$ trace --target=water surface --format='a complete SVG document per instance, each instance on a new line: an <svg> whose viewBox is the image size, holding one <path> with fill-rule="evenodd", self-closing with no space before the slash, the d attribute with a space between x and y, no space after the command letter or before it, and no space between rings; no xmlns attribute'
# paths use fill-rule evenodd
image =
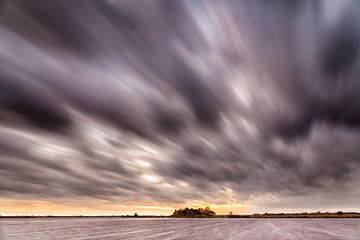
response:
<svg viewBox="0 0 360 240"><path fill-rule="evenodd" d="M15 239L17 240L74 239L127 239L140 240L144 239L155 240L195 239L214 240L232 239L261 240L265 239L270 240L279 240L283 239L294 240L300 239L315 240L323 239L330 240L344 239L349 240L360 240L360 219L175 219L169 218L153 219L105 218L22 218L20 219L0 219L0 239L5 240Z"/></svg>

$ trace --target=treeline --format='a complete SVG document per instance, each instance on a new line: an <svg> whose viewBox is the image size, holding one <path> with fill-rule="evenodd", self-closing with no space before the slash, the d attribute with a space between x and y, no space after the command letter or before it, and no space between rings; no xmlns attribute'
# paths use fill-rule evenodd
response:
<svg viewBox="0 0 360 240"><path fill-rule="evenodd" d="M219 215L215 217L224 218L360 218L360 213L354 212L344 212L340 211L338 212L333 213L327 212L322 212L306 213L308 212L300 213L266 213L260 214L256 213L251 215L235 215L231 214L227 215Z"/></svg>
<svg viewBox="0 0 360 240"><path fill-rule="evenodd" d="M255 214L251 217L256 218L359 218L360 214L359 213L351 212L345 212L339 211L335 213L326 212L322 212L308 213L307 212L301 213L273 213Z"/></svg>
<svg viewBox="0 0 360 240"><path fill-rule="evenodd" d="M171 216L172 217L184 217L193 218L210 217L214 217L216 213L208 207L204 208L200 208L196 209L192 208L182 208L175 210Z"/></svg>

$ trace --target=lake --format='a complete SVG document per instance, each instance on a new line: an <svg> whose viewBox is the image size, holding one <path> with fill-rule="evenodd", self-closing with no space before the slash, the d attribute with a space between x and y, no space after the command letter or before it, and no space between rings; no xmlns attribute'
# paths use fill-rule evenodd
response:
<svg viewBox="0 0 360 240"><path fill-rule="evenodd" d="M360 219L234 219L199 219L145 218L61 218L21 218L19 219L0 219L0 239L3 240L17 239L15 240L72 239L127 239L140 240L144 239L157 240L193 239L216 240L230 239L235 240L241 239L252 240L264 239L271 240L279 240L283 239L294 240L298 239L317 240L321 239L332 240L343 239L360 240Z"/></svg>

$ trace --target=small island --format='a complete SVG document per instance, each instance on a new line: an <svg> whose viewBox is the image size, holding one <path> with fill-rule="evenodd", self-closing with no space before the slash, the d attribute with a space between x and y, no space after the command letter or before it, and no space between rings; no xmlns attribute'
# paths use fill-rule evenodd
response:
<svg viewBox="0 0 360 240"><path fill-rule="evenodd" d="M205 218L214 217L216 213L208 207L202 208L193 209L195 208L189 208L185 207L187 208L181 208L177 210L175 210L171 216L172 217L178 217L197 218Z"/></svg>

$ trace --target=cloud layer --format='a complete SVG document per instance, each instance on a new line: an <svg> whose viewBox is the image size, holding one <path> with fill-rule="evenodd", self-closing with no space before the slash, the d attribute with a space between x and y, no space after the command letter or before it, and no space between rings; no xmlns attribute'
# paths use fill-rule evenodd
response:
<svg viewBox="0 0 360 240"><path fill-rule="evenodd" d="M296 208L325 206L343 208L358 208L360 193L357 186L360 182L360 104L359 59L360 27L359 4L355 1L330 2L326 1L242 1L72 1L65 4L61 1L15 1L2 1L0 8L0 193L7 198L34 199L73 199L90 198L114 201L180 203L198 200L216 203L240 202L249 201L265 207L278 208L282 204Z"/></svg>

